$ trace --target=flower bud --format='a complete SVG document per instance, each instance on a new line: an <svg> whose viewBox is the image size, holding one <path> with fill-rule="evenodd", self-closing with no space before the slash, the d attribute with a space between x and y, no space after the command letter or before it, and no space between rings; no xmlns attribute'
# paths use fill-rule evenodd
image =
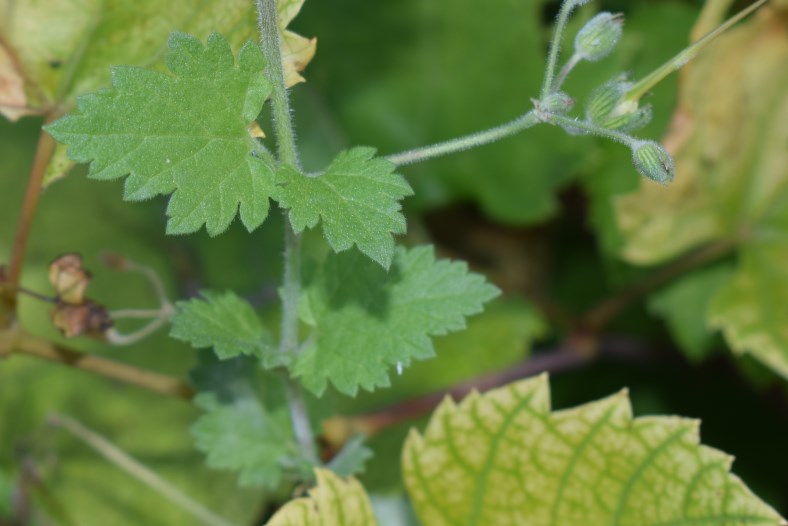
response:
<svg viewBox="0 0 788 526"><path fill-rule="evenodd" d="M638 141L632 146L633 156L633 161L640 174L660 184L666 184L672 181L675 173L675 169L673 159L661 145L653 141Z"/></svg>
<svg viewBox="0 0 788 526"><path fill-rule="evenodd" d="M563 92L553 92L542 98L538 103L540 109L546 112L561 115L566 113L571 110L575 102L569 95Z"/></svg>
<svg viewBox="0 0 788 526"><path fill-rule="evenodd" d="M632 132L645 126L652 120L652 109L650 104L640 107L635 107L635 110L617 115L611 115L604 123L604 127L626 133Z"/></svg>
<svg viewBox="0 0 788 526"><path fill-rule="evenodd" d="M642 127L650 122L652 116L651 107L648 105L641 108L636 101L626 101L624 97L633 84L625 80L625 76L620 76L597 88L592 92L586 104L586 116L587 120L601 127L625 132L629 132Z"/></svg>
<svg viewBox="0 0 788 526"><path fill-rule="evenodd" d="M623 31L623 18L619 15L614 15L608 12L603 12L598 14L586 23L576 36L575 41L575 54L582 59L594 62L601 60L612 52L620 39Z"/></svg>

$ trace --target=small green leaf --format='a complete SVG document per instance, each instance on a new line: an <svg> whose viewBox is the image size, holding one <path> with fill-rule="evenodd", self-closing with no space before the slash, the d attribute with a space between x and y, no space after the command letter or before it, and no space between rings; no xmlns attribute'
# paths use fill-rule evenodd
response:
<svg viewBox="0 0 788 526"><path fill-rule="evenodd" d="M91 162L89 176L98 179L117 179L127 175L124 199L143 200L162 194L173 194L168 207L168 234L192 233L205 225L209 234L217 235L227 228L238 212L248 231L257 228L266 218L274 185L273 162L267 155L255 154L257 145L246 129L257 116L270 92L270 86L263 76L265 61L258 46L249 42L241 48L236 66L229 45L221 35L214 33L208 39L207 47L195 38L181 33L172 33L169 42L168 66L175 76L133 67L115 67L112 72L113 86L79 98L78 110L46 128L56 139L67 144L69 157L78 162Z"/></svg>
<svg viewBox="0 0 788 526"><path fill-rule="evenodd" d="M365 464L375 453L365 445L366 438L363 434L359 434L352 437L347 441L339 452L331 460L327 466L331 471L341 476L351 476L365 471Z"/></svg>
<svg viewBox="0 0 788 526"><path fill-rule="evenodd" d="M201 294L203 298L177 302L178 311L171 319L172 327L170 335L175 338L186 341L196 348L213 347L217 357L221 360L232 358L242 354L255 356L260 359L278 354L271 344L271 336L250 304L232 292L218 293L204 290Z"/></svg>
<svg viewBox="0 0 788 526"><path fill-rule="evenodd" d="M296 499L288 503L275 514L266 526L316 526L320 525L333 526L377 526L378 522L375 517L371 503L364 489L355 478L343 479L325 469L314 469L318 485L309 491L309 497Z"/></svg>
<svg viewBox="0 0 788 526"><path fill-rule="evenodd" d="M239 485L244 486L262 486L276 489L285 469L295 469L300 465L287 407L285 386L282 376L264 370L247 356L219 362L210 352L204 351L200 353L200 364L192 373L192 379L199 392L195 400L196 405L206 412L195 422L191 429L197 448L207 454L207 465L213 468L239 471Z"/></svg>
<svg viewBox="0 0 788 526"><path fill-rule="evenodd" d="M548 379L544 376L517 382L484 394L472 393L457 406L448 398L435 412L423 435L412 429L403 451L403 473L411 499L422 522L431 526L454 525L528 524L603 526L636 526L722 524L776 526L786 524L773 509L761 501L729 470L732 458L717 450L699 444L698 421L674 417L633 417L626 391L570 410L551 412Z"/></svg>
<svg viewBox="0 0 788 526"><path fill-rule="evenodd" d="M388 368L397 364L408 366L412 359L426 359L435 355L430 337L464 329L466 317L481 311L483 304L498 295L498 289L485 281L484 277L468 272L466 263L441 260L436 262L432 246L409 249L397 247L391 270L387 272L356 251L330 254L320 270L307 279L302 306L302 319L316 328L312 342L297 359L293 372L316 394L322 394L329 380L343 393L355 395L359 386L368 390L389 385Z"/></svg>
<svg viewBox="0 0 788 526"><path fill-rule="evenodd" d="M394 171L396 166L385 159L374 157L375 149L366 147L358 147L340 153L323 173L317 176L305 176L293 167L285 166L278 172L277 181L284 186L278 189L277 199L283 207L288 208L290 221L296 232L315 227L321 218L325 237L335 252L346 250L355 245L364 253L387 269L390 265L394 252L394 242L392 234L404 234L407 226L399 203L404 197L412 194L412 189L405 179Z"/></svg>

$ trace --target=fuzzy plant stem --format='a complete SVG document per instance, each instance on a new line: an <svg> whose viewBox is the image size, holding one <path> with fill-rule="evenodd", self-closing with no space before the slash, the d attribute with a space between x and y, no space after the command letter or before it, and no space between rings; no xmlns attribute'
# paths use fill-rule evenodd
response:
<svg viewBox="0 0 788 526"><path fill-rule="evenodd" d="M552 114L542 114L542 119L546 122L554 124L566 129L572 129L584 132L584 133L609 139L625 145L631 148L638 141L633 137L617 131L601 127L586 121L568 117Z"/></svg>
<svg viewBox="0 0 788 526"><path fill-rule="evenodd" d="M280 43L280 31L277 12L276 0L256 0L261 46L267 62L266 71L267 78L271 82L273 91L271 96L279 162L291 165L300 169L300 164L296 144L282 62ZM301 236L295 233L287 220L285 220L285 239L282 316L280 351L286 353L295 353L298 347L298 301L300 294L300 270ZM314 437L304 403L300 385L287 375L289 408L294 432L302 453L310 461L317 462L318 458Z"/></svg>
<svg viewBox="0 0 788 526"><path fill-rule="evenodd" d="M541 98L544 98L554 90L555 76L563 33L572 10L577 6L584 4L588 0L564 0L561 6L558 16L550 47L541 94Z"/></svg>
<svg viewBox="0 0 788 526"><path fill-rule="evenodd" d="M534 111L531 111L509 122L490 129L424 147L386 156L387 160L399 166L417 163L434 158L463 151L494 142L516 134L531 127L539 122Z"/></svg>

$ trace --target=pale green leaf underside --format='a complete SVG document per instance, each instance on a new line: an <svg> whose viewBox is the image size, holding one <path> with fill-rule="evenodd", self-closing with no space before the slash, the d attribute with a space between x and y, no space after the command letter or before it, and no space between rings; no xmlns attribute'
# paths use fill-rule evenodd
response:
<svg viewBox="0 0 788 526"><path fill-rule="evenodd" d="M429 526L456 525L601 526L780 525L785 523L775 511L752 494L739 478L730 474L731 456L699 444L698 422L676 417L644 417L633 419L626 391L570 410L550 412L548 377L543 376L511 384L483 395L474 392L458 405L447 399L435 412L423 435L413 429L403 450L403 469L406 486L422 523Z"/></svg>
<svg viewBox="0 0 788 526"><path fill-rule="evenodd" d="M203 298L177 302L178 311L171 319L172 327L170 336L188 342L196 348L213 347L219 359L228 359L242 354L251 355L261 358L270 348L270 335L249 303L231 292L218 293L204 290L201 294Z"/></svg>
<svg viewBox="0 0 788 526"><path fill-rule="evenodd" d="M290 502L277 512L267 524L267 526L374 526L378 524L370 502L363 488L355 478L343 479L325 469L316 469L317 486L309 491L309 497L300 498Z"/></svg>
<svg viewBox="0 0 788 526"><path fill-rule="evenodd" d="M765 218L760 227L752 233L750 242L742 249L738 268L732 278L722 286L710 305L708 318L714 327L720 328L734 351L741 353L750 353L757 359L771 368L784 378L788 380L788 197L777 203L774 212Z"/></svg>
<svg viewBox="0 0 788 526"><path fill-rule="evenodd" d="M481 311L483 304L497 295L499 291L480 275L469 273L465 263L436 260L431 246L408 249L397 247L392 266L388 272L356 251L330 254L324 264L306 284L302 305L302 318L315 327L314 341L297 359L294 372L311 391L321 394L329 380L342 393L355 395L359 387L369 390L389 385L388 369L399 362L405 367L414 359L426 359L435 355L430 337L464 329L466 317Z"/></svg>
<svg viewBox="0 0 788 526"><path fill-rule="evenodd" d="M253 156L256 145L246 128L258 116L271 87L263 77L264 59L258 46L250 42L241 48L236 66L229 45L221 35L214 33L209 37L207 47L192 36L175 33L170 36L167 64L173 75L131 67L115 67L112 73L112 87L78 98L78 110L48 126L47 130L59 141L67 144L70 158L79 162L91 162L89 176L98 179L117 179L127 175L124 198L128 200L148 199L160 194L172 194L168 207L168 234L192 233L205 225L209 234L216 235L225 230L238 213L246 229L253 230L266 219L274 186L273 161L265 155Z"/></svg>
<svg viewBox="0 0 788 526"><path fill-rule="evenodd" d="M720 288L732 277L732 266L724 263L693 271L675 280L667 286L650 296L648 303L649 310L661 316L665 321L673 337L686 356L694 361L700 361L712 353L715 342L715 333L709 326L707 321L709 308L712 299Z"/></svg>
<svg viewBox="0 0 788 526"><path fill-rule="evenodd" d="M316 226L321 219L323 231L330 246L337 252L346 250L355 245L363 252L386 268L390 266L394 251L394 242L392 234L403 234L406 229L406 222L401 210L400 200L413 193L411 187L403 177L394 173L395 165L384 159L374 157L375 149L366 147L358 147L340 153L323 173L318 176L304 176L294 168L286 166L279 170L277 179L283 186L277 191L277 199L282 206L289 209L289 219L296 233Z"/></svg>
<svg viewBox="0 0 788 526"><path fill-rule="evenodd" d="M280 483L284 464L293 465L292 455L297 450L292 433L282 376L262 370L255 360L244 357L219 362L207 351L202 353L200 366L191 373L198 392L195 402L205 413L195 422L191 429L197 448L207 455L206 462L209 467L238 471L240 485L276 488Z"/></svg>

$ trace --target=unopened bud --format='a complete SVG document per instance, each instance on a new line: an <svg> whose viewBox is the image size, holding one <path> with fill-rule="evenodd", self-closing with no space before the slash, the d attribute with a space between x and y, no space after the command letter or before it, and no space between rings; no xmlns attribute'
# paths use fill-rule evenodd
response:
<svg viewBox="0 0 788 526"><path fill-rule="evenodd" d="M652 115L650 106L639 107L637 101L626 101L625 96L633 84L625 80L625 76L620 76L594 90L587 101L586 108L586 116L587 120L601 127L626 132L630 132L644 126L650 122Z"/></svg>
<svg viewBox="0 0 788 526"><path fill-rule="evenodd" d="M561 115L566 113L571 110L575 102L570 96L563 92L553 92L542 98L538 103L540 109L546 112Z"/></svg>
<svg viewBox="0 0 788 526"><path fill-rule="evenodd" d="M621 16L607 12L603 12L598 14L586 23L576 36L575 41L575 54L584 60L595 62L604 58L612 52L620 39L623 31L623 20Z"/></svg>
<svg viewBox="0 0 788 526"><path fill-rule="evenodd" d="M639 141L633 145L632 149L633 153L633 161L640 174L660 184L666 184L672 181L675 173L675 169L673 159L661 145L653 141Z"/></svg>
<svg viewBox="0 0 788 526"><path fill-rule="evenodd" d="M636 107L634 111L623 113L616 115L611 115L604 123L604 127L626 133L632 132L645 126L652 120L652 109L650 104L642 107Z"/></svg>

